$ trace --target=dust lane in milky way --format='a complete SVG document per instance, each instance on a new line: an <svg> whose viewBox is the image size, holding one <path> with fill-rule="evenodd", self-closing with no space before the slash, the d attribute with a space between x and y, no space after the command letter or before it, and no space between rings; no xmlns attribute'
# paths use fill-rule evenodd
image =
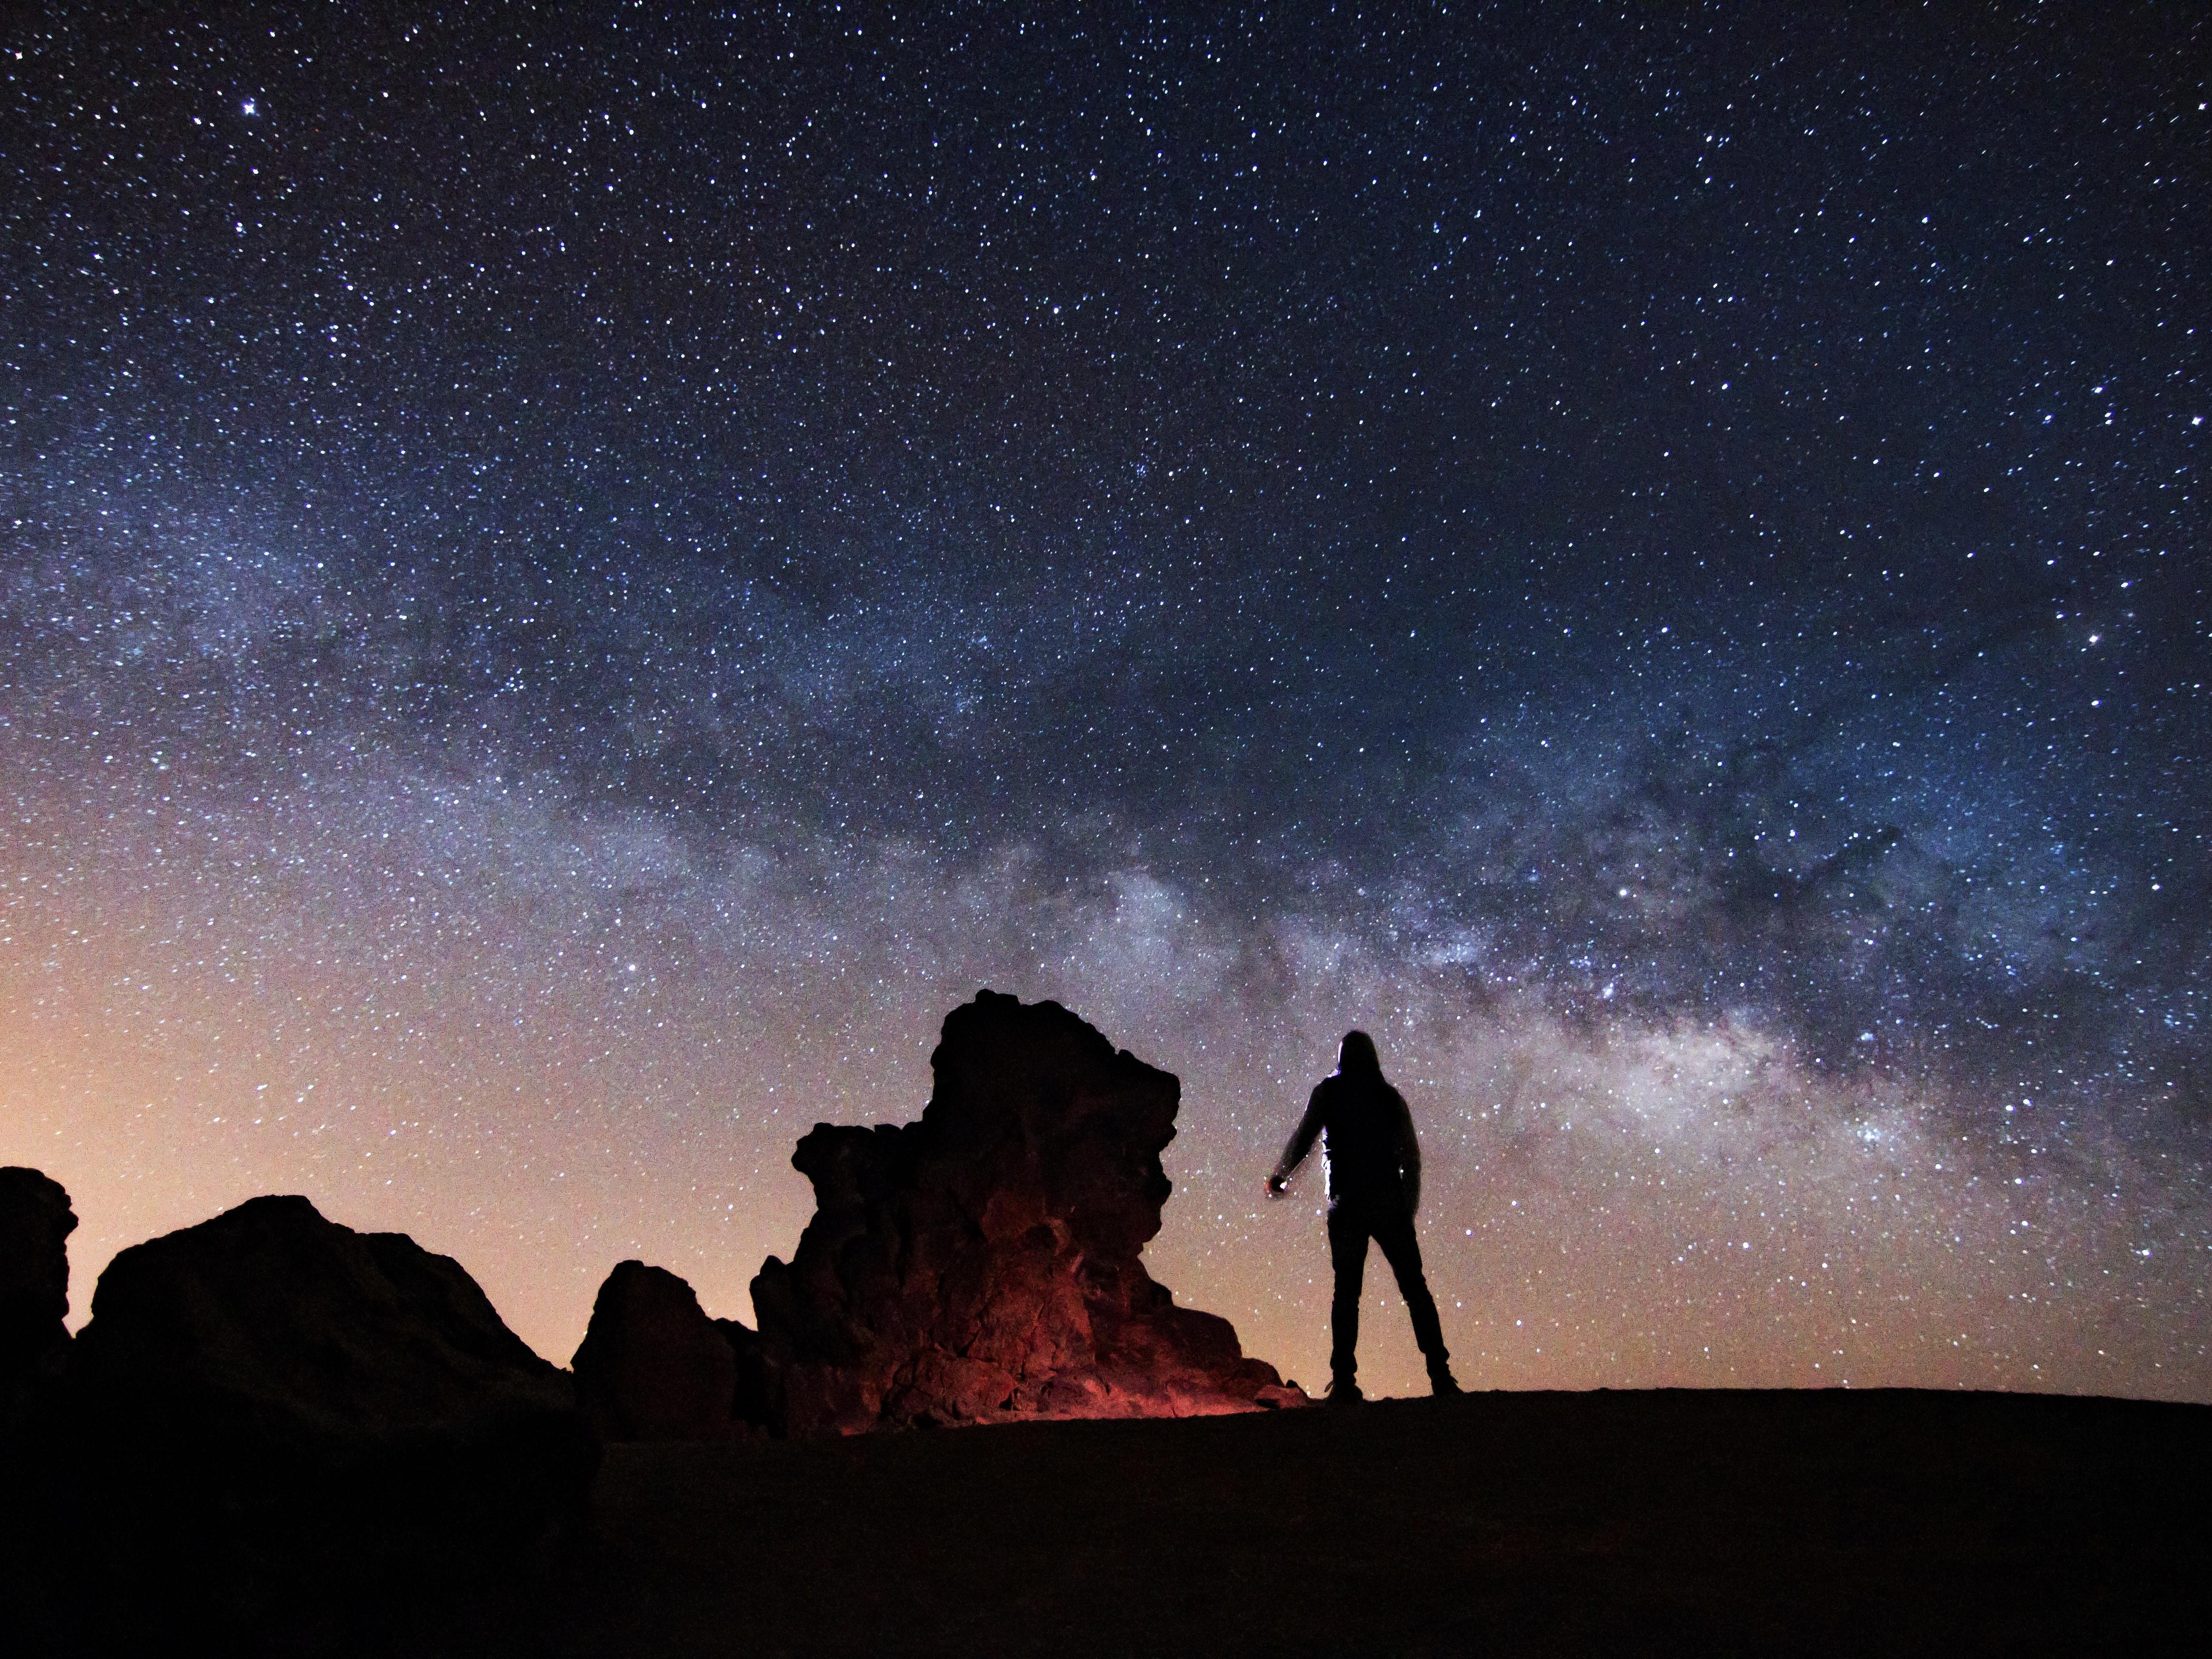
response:
<svg viewBox="0 0 2212 1659"><path fill-rule="evenodd" d="M981 986L1060 1000L1185 1085L1154 1275L1309 1383L1324 1374L1327 1273L1315 1177L1270 1207L1258 1183L1346 1026L1373 1030L1428 1151L1423 1239L1462 1376L1474 1386L1954 1383L2208 1398L2206 657L2208 22L2149 7L2055 24L2029 6L1936 20L1852 9L1284 11L1200 21L1006 8L724 18L435 7L326 28L286 14L59 7L8 27L0 136L0 1158L46 1169L75 1196L77 1316L115 1248L270 1189L459 1256L526 1338L565 1359L608 1267L634 1255L682 1272L724 1316L811 1210L788 1152L811 1123L915 1115L938 1021ZM1396 1310L1367 1322L1370 1386L1423 1386Z"/></svg>

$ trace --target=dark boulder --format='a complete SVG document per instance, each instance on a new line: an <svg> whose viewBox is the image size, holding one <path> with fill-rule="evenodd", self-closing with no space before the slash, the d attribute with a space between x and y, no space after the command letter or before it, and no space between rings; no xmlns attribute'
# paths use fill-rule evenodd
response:
<svg viewBox="0 0 2212 1659"><path fill-rule="evenodd" d="M19 1423L30 1410L34 1396L52 1385L67 1358L70 1340L64 1322L69 1310L67 1237L78 1224L65 1189L36 1169L0 1167L0 1428Z"/></svg>
<svg viewBox="0 0 2212 1659"><path fill-rule="evenodd" d="M617 1263L598 1292L587 1331L571 1363L580 1403L610 1440L678 1441L722 1439L756 1431L764 1426L757 1338L738 1322L708 1318L689 1283L671 1272L633 1260Z"/></svg>
<svg viewBox="0 0 2212 1659"><path fill-rule="evenodd" d="M304 1197L259 1197L209 1221L122 1251L102 1276L72 1358L68 1422L87 1556L112 1559L116 1579L156 1597L211 1598L220 1616L251 1616L262 1606L343 1605L348 1595L434 1589L537 1558L583 1516L599 1443L574 1403L570 1380L513 1334L465 1270L399 1234L362 1234L325 1219Z"/></svg>
<svg viewBox="0 0 2212 1659"><path fill-rule="evenodd" d="M1245 1357L1227 1320L1177 1306L1139 1261L1171 1189L1158 1156L1175 1133L1179 1080L1121 1051L1067 1009L988 992L948 1016L933 1059L934 1091L919 1122L872 1128L818 1127L800 1141L793 1162L814 1184L818 1206L789 1265L770 1257L752 1285L775 1418L793 1435L1042 1418L1186 1416L1306 1403L1267 1364Z"/></svg>

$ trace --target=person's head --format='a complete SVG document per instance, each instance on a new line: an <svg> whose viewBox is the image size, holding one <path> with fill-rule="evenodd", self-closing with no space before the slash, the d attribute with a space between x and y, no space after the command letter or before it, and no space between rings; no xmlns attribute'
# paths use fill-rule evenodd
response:
<svg viewBox="0 0 2212 1659"><path fill-rule="evenodd" d="M1380 1076L1379 1057L1373 1039L1363 1031L1353 1029L1346 1034L1340 1043L1338 1068L1339 1073Z"/></svg>

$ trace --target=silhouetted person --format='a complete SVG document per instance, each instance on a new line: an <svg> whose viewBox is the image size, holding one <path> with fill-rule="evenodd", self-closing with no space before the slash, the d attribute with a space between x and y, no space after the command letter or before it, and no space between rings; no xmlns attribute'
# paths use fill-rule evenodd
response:
<svg viewBox="0 0 2212 1659"><path fill-rule="evenodd" d="M1369 1240L1378 1244L1394 1271L1436 1395L1457 1394L1435 1303L1427 1285L1413 1222L1419 1198L1420 1154L1405 1098L1383 1078L1372 1038L1355 1030L1342 1038L1337 1071L1316 1086L1300 1123L1266 1183L1268 1197L1278 1198L1319 1135L1323 1139L1328 1176L1328 1231L1334 1281L1332 1305L1331 1402L1351 1402L1363 1398L1356 1382L1356 1352L1361 1292Z"/></svg>

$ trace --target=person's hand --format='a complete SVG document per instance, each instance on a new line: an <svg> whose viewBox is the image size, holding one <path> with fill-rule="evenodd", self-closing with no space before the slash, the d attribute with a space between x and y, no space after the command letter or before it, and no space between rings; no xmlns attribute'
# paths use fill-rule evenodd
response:
<svg viewBox="0 0 2212 1659"><path fill-rule="evenodd" d="M1266 1178L1265 1188L1267 1196L1271 1200L1279 1200L1285 1195L1286 1182L1282 1176L1272 1174Z"/></svg>

